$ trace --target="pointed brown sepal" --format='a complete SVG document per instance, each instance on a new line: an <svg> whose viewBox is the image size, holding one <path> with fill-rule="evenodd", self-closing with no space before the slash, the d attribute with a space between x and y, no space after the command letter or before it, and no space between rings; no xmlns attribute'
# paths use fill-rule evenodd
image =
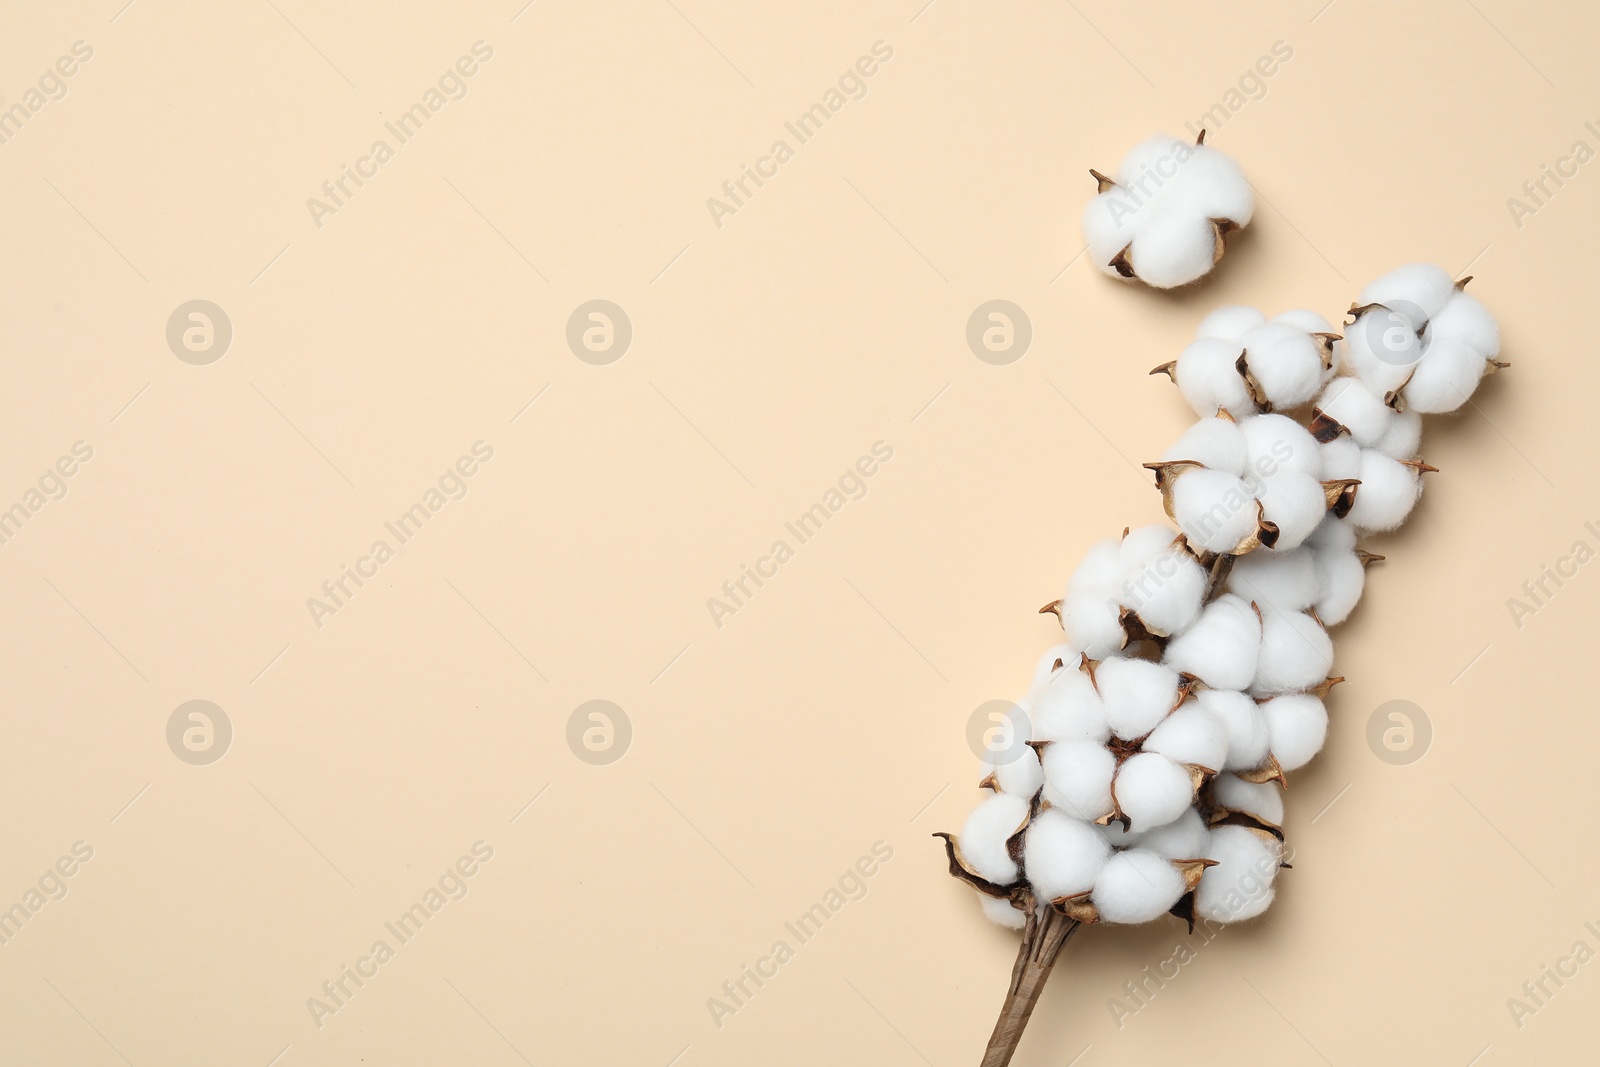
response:
<svg viewBox="0 0 1600 1067"><path fill-rule="evenodd" d="M978 788L987 788L996 793L1000 792L998 781L994 772L991 772L978 782Z"/></svg>
<svg viewBox="0 0 1600 1067"><path fill-rule="evenodd" d="M1206 858L1171 860L1172 864L1184 878L1185 893L1193 892L1197 887L1205 870L1211 866L1217 865L1218 861Z"/></svg>
<svg viewBox="0 0 1600 1067"><path fill-rule="evenodd" d="M1333 353L1335 343L1343 339L1341 334L1326 332L1316 332L1309 335L1318 340L1323 371L1331 370L1333 365Z"/></svg>
<svg viewBox="0 0 1600 1067"><path fill-rule="evenodd" d="M1217 411L1215 417L1227 422L1237 424L1237 419L1231 411L1224 407L1220 407Z"/></svg>
<svg viewBox="0 0 1600 1067"><path fill-rule="evenodd" d="M1253 402L1259 407L1265 408L1269 406L1265 391L1249 368L1248 363L1248 350L1242 350L1234 365L1236 372L1240 375Z"/></svg>
<svg viewBox="0 0 1600 1067"><path fill-rule="evenodd" d="M1171 381L1176 382L1176 359L1152 368L1148 373L1152 376L1159 374L1164 374L1168 376Z"/></svg>
<svg viewBox="0 0 1600 1067"><path fill-rule="evenodd" d="M1054 898L1050 903L1051 907L1062 914L1080 923L1091 924L1099 921L1099 912L1089 900L1091 890L1074 896Z"/></svg>
<svg viewBox="0 0 1600 1067"><path fill-rule="evenodd" d="M1203 469L1203 464L1190 460L1175 460L1162 462L1144 463L1143 467L1153 472L1155 477L1155 487L1165 492L1171 483L1184 473L1194 470Z"/></svg>
<svg viewBox="0 0 1600 1067"><path fill-rule="evenodd" d="M1208 780L1215 777L1218 772L1216 770L1199 765L1198 764L1182 764L1189 773L1193 789L1198 792Z"/></svg>
<svg viewBox="0 0 1600 1067"><path fill-rule="evenodd" d="M1280 842L1286 840L1282 828L1267 822L1250 813L1225 809L1219 809L1213 813L1209 821L1211 827L1224 825L1241 826L1259 833L1264 832Z"/></svg>
<svg viewBox="0 0 1600 1067"><path fill-rule="evenodd" d="M1257 532L1254 538L1258 546L1263 546L1270 549L1276 544L1280 536L1280 530L1277 524L1265 518L1263 506L1259 498L1256 502L1258 515L1257 520ZM1256 545L1252 545L1247 551L1253 550Z"/></svg>
<svg viewBox="0 0 1600 1067"><path fill-rule="evenodd" d="M1201 128L1196 138L1195 143L1196 147L1203 146L1205 141L1206 134L1207 132L1205 128Z"/></svg>
<svg viewBox="0 0 1600 1067"><path fill-rule="evenodd" d="M1508 362L1493 359L1487 360L1488 368L1487 373L1493 373L1494 371L1506 369L1512 365Z"/></svg>
<svg viewBox="0 0 1600 1067"><path fill-rule="evenodd" d="M1093 168L1090 168L1089 173L1098 183L1097 193L1104 193L1111 189L1116 187L1116 182L1112 179Z"/></svg>
<svg viewBox="0 0 1600 1067"><path fill-rule="evenodd" d="M1061 611L1062 599L1057 599L1041 607L1038 611L1039 614L1054 614L1059 620L1061 617Z"/></svg>
<svg viewBox="0 0 1600 1067"><path fill-rule="evenodd" d="M1331 498L1329 504L1329 510L1337 518L1342 519L1348 515L1354 503L1355 495L1359 490L1360 481L1347 479L1348 484L1344 490Z"/></svg>
<svg viewBox="0 0 1600 1067"><path fill-rule="evenodd" d="M1454 283L1454 289L1459 292L1464 290L1468 283L1472 281L1474 276L1469 275L1462 278Z"/></svg>
<svg viewBox="0 0 1600 1067"><path fill-rule="evenodd" d="M1054 662L1051 669L1052 673L1063 668L1064 662L1061 658L1057 658Z"/></svg>
<svg viewBox="0 0 1600 1067"><path fill-rule="evenodd" d="M932 836L944 839L951 875L987 895L1002 899L1010 899L1015 888L1010 886L1002 886L983 878L972 869L963 856L955 839L950 833L936 832Z"/></svg>
<svg viewBox="0 0 1600 1067"><path fill-rule="evenodd" d="M1225 238L1228 233L1238 228L1237 224L1228 219L1218 219L1214 218L1209 220L1213 229L1213 267L1219 262L1225 253L1226 246Z"/></svg>
<svg viewBox="0 0 1600 1067"><path fill-rule="evenodd" d="M1386 557L1382 555L1369 552L1361 549L1357 549L1356 554L1358 559L1364 568L1374 563L1384 561Z"/></svg>
<svg viewBox="0 0 1600 1067"><path fill-rule="evenodd" d="M1311 688L1310 692L1314 693L1319 699L1326 700L1329 693L1335 686L1347 680L1342 676L1330 676L1317 685Z"/></svg>
<svg viewBox="0 0 1600 1067"><path fill-rule="evenodd" d="M1046 747L1054 742L1049 739L1031 739L1023 743L1034 750L1041 758Z"/></svg>
<svg viewBox="0 0 1600 1067"><path fill-rule="evenodd" d="M1331 479L1322 482L1327 507L1331 509L1335 508L1341 498L1347 495L1357 486L1361 484L1359 479Z"/></svg>
<svg viewBox="0 0 1600 1067"><path fill-rule="evenodd" d="M1413 460L1411 461L1399 461L1402 465L1410 467L1416 470L1420 473L1437 473L1440 469L1420 460Z"/></svg>
<svg viewBox="0 0 1600 1067"><path fill-rule="evenodd" d="M1106 264L1116 271L1123 278L1136 278L1137 276L1128 258L1131 247L1131 243L1121 250Z"/></svg>
<svg viewBox="0 0 1600 1067"><path fill-rule="evenodd" d="M1193 934L1195 926L1195 910L1194 895L1192 892L1183 894L1168 912L1183 921L1187 924L1187 933Z"/></svg>
<svg viewBox="0 0 1600 1067"><path fill-rule="evenodd" d="M1269 755L1266 762L1262 767L1249 771L1237 772L1237 776L1242 780L1256 784L1274 781L1279 782L1282 788L1287 789L1287 780L1283 771L1275 756Z"/></svg>
<svg viewBox="0 0 1600 1067"><path fill-rule="evenodd" d="M1342 424L1328 416L1319 408L1314 408L1308 428L1315 439L1321 443L1329 443L1342 434L1347 433L1348 429Z"/></svg>
<svg viewBox="0 0 1600 1067"><path fill-rule="evenodd" d="M1086 653L1081 655L1079 669L1089 677L1091 684L1095 686L1097 690L1096 671L1098 661L1091 659Z"/></svg>

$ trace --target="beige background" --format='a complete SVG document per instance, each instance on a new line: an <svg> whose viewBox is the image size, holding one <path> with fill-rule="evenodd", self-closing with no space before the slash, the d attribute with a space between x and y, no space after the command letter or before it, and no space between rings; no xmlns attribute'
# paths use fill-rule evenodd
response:
<svg viewBox="0 0 1600 1067"><path fill-rule="evenodd" d="M1333 318L1375 274L1419 257L1478 275L1473 290L1501 316L1511 369L1425 443L1438 474L1405 533L1382 541L1366 604L1338 636L1339 689L1326 753L1292 783L1288 829L1299 856L1267 918L1219 937L1119 1030L1106 1001L1188 939L1177 922L1090 932L1068 947L1018 1063L1190 1062L1528 1064L1590 1058L1600 966L1585 967L1519 1028L1505 1004L1598 921L1592 660L1600 578L1585 568L1518 629L1505 603L1598 521L1592 332L1600 176L1584 168L1519 228L1505 201L1593 132L1598 16L1588 5L1469 0L1210 5L825 3L775 7L686 1L387 4L107 2L6 6L0 89L7 108L80 39L94 55L0 152L1 508L16 502L80 439L94 456L0 551L7 740L0 752L0 908L16 903L79 840L94 854L0 951L0 1060L8 1064L963 1064L976 1062L1008 976L1015 939L984 922L928 834L958 828L977 791L964 727L980 702L1016 695L1055 624L1039 615L1091 541L1161 514L1142 471L1188 419L1173 389L1144 371L1174 356L1212 305L1312 306ZM1294 55L1210 139L1241 161L1262 195L1256 222L1202 287L1168 296L1114 284L1077 257L1088 166L1110 169L1137 138L1199 118L1280 40ZM305 604L480 439L495 455L401 553L319 629ZM705 604L880 439L894 459L735 616L715 627ZM468 86L319 230L305 204L480 39L495 50ZM320 1029L309 999L480 839L494 859ZM705 203L881 39L894 57L720 229ZM993 297L1024 307L1035 339L1018 363L981 364L963 340L968 314ZM635 336L620 362L592 367L566 349L567 316L594 297L623 306ZM1374 708L1413 700L1434 724L1432 750L1409 767L1381 763L1364 740ZM235 334L223 359L193 367L167 349L167 317L197 297L222 306ZM191 698L222 706L235 732L222 760L193 767L167 749L167 718ZM591 698L625 708L634 736L621 761L593 767L568 750L567 718ZM894 856L809 944L784 930L880 840ZM720 1028L706 1002L782 938L796 955Z"/></svg>

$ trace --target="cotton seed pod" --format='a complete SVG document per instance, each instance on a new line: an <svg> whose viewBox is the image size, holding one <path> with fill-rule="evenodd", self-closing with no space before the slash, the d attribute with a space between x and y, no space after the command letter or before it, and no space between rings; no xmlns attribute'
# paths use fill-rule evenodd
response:
<svg viewBox="0 0 1600 1067"><path fill-rule="evenodd" d="M1198 415L1212 415L1222 410L1236 418L1243 418L1257 412L1259 407L1247 381L1238 366L1243 348L1236 342L1206 337L1201 337L1186 347L1174 362L1156 367L1150 373L1167 373L1178 386L1181 393Z"/></svg>
<svg viewBox="0 0 1600 1067"><path fill-rule="evenodd" d="M1349 372L1364 381L1375 392L1396 397L1396 406L1424 413L1444 413L1455 410L1469 398L1486 372L1502 365L1495 359L1501 342L1496 321L1475 298L1462 291L1469 278L1453 284L1442 270L1425 265L1410 265L1369 285L1353 308L1347 364Z"/></svg>
<svg viewBox="0 0 1600 1067"><path fill-rule="evenodd" d="M982 912L986 918L1005 929L1014 930L1022 930L1026 925L1027 917L1025 913L1013 905L1009 899L995 897L980 893L977 898Z"/></svg>
<svg viewBox="0 0 1600 1067"><path fill-rule="evenodd" d="M1156 468L1158 486L1162 491L1166 510L1190 544L1216 554L1243 554L1260 545L1266 532L1260 505L1251 486L1235 475L1194 465L1166 464Z"/></svg>
<svg viewBox="0 0 1600 1067"><path fill-rule="evenodd" d="M1331 369L1333 340L1339 335L1316 337L1283 321L1272 321L1253 328L1244 335L1244 370L1253 394L1263 407L1279 410L1296 407L1309 401L1316 395Z"/></svg>
<svg viewBox="0 0 1600 1067"><path fill-rule="evenodd" d="M1116 770L1116 757L1105 747L1092 741L1076 740L1044 744L1040 759L1045 777L1043 797L1052 806L1067 816L1092 823L1113 813L1111 783Z"/></svg>
<svg viewBox="0 0 1600 1067"><path fill-rule="evenodd" d="M1181 680L1177 672L1169 667L1144 660L1116 658L1102 661L1093 667L1093 681L1102 701L1107 721L1115 737L1130 741L1144 736L1156 727L1178 704Z"/></svg>
<svg viewBox="0 0 1600 1067"><path fill-rule="evenodd" d="M1360 483L1355 489L1346 519L1357 529L1376 532L1394 529L1404 522L1422 493L1421 472L1433 468L1395 460L1373 449L1364 449L1361 456Z"/></svg>
<svg viewBox="0 0 1600 1067"><path fill-rule="evenodd" d="M1326 738L1328 715L1323 701L1313 693L1289 693L1267 701L1261 706L1268 725L1272 754L1283 771L1294 771L1305 765L1321 748Z"/></svg>
<svg viewBox="0 0 1600 1067"><path fill-rule="evenodd" d="M1199 689L1192 695L1196 703L1218 719L1224 726L1228 741L1227 753L1221 770L1240 772L1252 771L1262 766L1268 757L1270 749L1270 735L1265 716L1259 704L1245 693L1228 690Z"/></svg>
<svg viewBox="0 0 1600 1067"><path fill-rule="evenodd" d="M1214 689L1244 690L1254 679L1259 652L1261 625L1257 611L1241 596L1227 592L1206 606L1194 624L1169 642L1163 656L1163 662L1174 670L1198 679ZM1253 554L1240 559L1235 569L1247 559L1255 558Z"/></svg>
<svg viewBox="0 0 1600 1067"><path fill-rule="evenodd" d="M1032 698L1029 714L1034 739L1056 741L1080 739L1103 742L1111 735L1102 700L1092 679L1078 668L1081 658L1056 673L1049 684Z"/></svg>
<svg viewBox="0 0 1600 1067"><path fill-rule="evenodd" d="M1149 922L1168 912L1186 891L1185 876L1170 862L1152 850L1133 848L1114 854L1101 870L1089 899L1102 922L1130 924Z"/></svg>
<svg viewBox="0 0 1600 1067"><path fill-rule="evenodd" d="M1039 813L1030 823L1025 840L1023 867L1035 897L1044 902L1089 892L1112 853L1111 847L1096 827L1089 823L1073 819L1056 809Z"/></svg>
<svg viewBox="0 0 1600 1067"><path fill-rule="evenodd" d="M1160 827L1138 835L1135 843L1139 848L1152 851L1171 862L1205 857L1209 838L1206 823L1195 808L1189 807L1177 818Z"/></svg>
<svg viewBox="0 0 1600 1067"><path fill-rule="evenodd" d="M1303 549L1282 553L1251 553L1237 558L1227 578L1226 589L1264 611L1299 612L1312 607L1321 592L1311 554ZM1245 689L1248 683L1230 688Z"/></svg>
<svg viewBox="0 0 1600 1067"><path fill-rule="evenodd" d="M1196 777L1187 767L1157 752L1143 750L1123 761L1118 768L1112 784L1113 804L1128 821L1131 832L1140 833L1171 822L1188 809L1194 800Z"/></svg>
<svg viewBox="0 0 1600 1067"><path fill-rule="evenodd" d="M1092 261L1105 274L1142 281L1155 288L1170 288L1192 282L1208 273L1224 252L1224 235L1249 223L1253 210L1253 191L1232 159L1203 144L1204 133L1195 145L1161 134L1135 147L1116 170L1114 179L1091 170L1100 191L1083 212L1083 229Z"/></svg>
<svg viewBox="0 0 1600 1067"><path fill-rule="evenodd" d="M1263 410L1294 408L1312 399L1334 371L1341 339L1321 316L1309 311L1290 311L1269 320L1252 308L1228 307L1212 312L1197 329L1196 339L1175 361L1159 366L1150 373L1167 373L1196 412L1204 417L1223 410L1239 420Z"/></svg>
<svg viewBox="0 0 1600 1067"><path fill-rule="evenodd" d="M1212 828L1205 856L1217 863L1204 871L1195 892L1195 915L1218 924L1244 921L1262 914L1271 904L1275 894L1273 883L1283 855L1281 843L1271 834L1242 826L1223 826Z"/></svg>
<svg viewBox="0 0 1600 1067"><path fill-rule="evenodd" d="M1006 793L995 793L982 800L970 813L958 837L959 852L967 868L981 878L997 885L1009 885L1019 878L1019 868L1008 847L1008 841L1028 824L1030 805L1028 798Z"/></svg>
<svg viewBox="0 0 1600 1067"><path fill-rule="evenodd" d="M1248 782L1233 774L1220 774L1211 782L1212 798L1218 810L1218 817L1225 817L1230 813L1242 813L1270 826L1277 827L1282 825L1284 818L1283 789L1275 782Z"/></svg>
<svg viewBox="0 0 1600 1067"><path fill-rule="evenodd" d="M1299 612L1266 612L1262 618L1262 643L1256 677L1251 686L1251 694L1259 698L1314 688L1327 677L1333 661L1333 645L1325 629L1311 614Z"/></svg>
<svg viewBox="0 0 1600 1067"><path fill-rule="evenodd" d="M1092 659L1104 659L1123 649L1129 640L1148 636L1163 637L1186 628L1198 614L1209 576L1175 530L1162 526L1147 526L1126 533L1122 539L1098 542L1073 575L1062 599L1040 610L1056 612L1070 643Z"/></svg>

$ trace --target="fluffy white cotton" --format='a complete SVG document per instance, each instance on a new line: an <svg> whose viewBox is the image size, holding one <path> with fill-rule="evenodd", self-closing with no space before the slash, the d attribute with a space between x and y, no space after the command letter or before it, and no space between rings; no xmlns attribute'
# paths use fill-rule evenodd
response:
<svg viewBox="0 0 1600 1067"><path fill-rule="evenodd" d="M1247 694L1235 691L1201 689L1194 694L1195 702L1223 723L1228 739L1228 749L1222 770L1235 771L1249 771L1258 768L1265 762L1270 750L1270 736L1266 720L1260 706Z"/></svg>
<svg viewBox="0 0 1600 1067"><path fill-rule="evenodd" d="M1195 893L1196 917L1219 923L1239 922L1258 916L1270 906L1275 893L1273 884L1282 855L1281 844L1269 840L1249 829L1238 826L1219 826L1212 829L1205 858L1213 859L1218 863L1205 869Z"/></svg>
<svg viewBox="0 0 1600 1067"><path fill-rule="evenodd" d="M1362 448L1355 438L1347 434L1340 434L1322 445L1322 476L1324 480L1359 479Z"/></svg>
<svg viewBox="0 0 1600 1067"><path fill-rule="evenodd" d="M1123 647L1125 634L1118 617L1118 606L1114 596L1119 570L1119 542L1114 539L1106 539L1093 545L1071 577L1060 607L1061 623L1069 644L1091 658L1104 658Z"/></svg>
<svg viewBox="0 0 1600 1067"><path fill-rule="evenodd" d="M1172 669L1199 679L1212 688L1241 690L1249 686L1255 675L1260 642L1260 619L1248 601L1232 592L1220 596L1204 608L1194 624L1169 642L1162 661ZM1240 558L1235 568L1255 554Z"/></svg>
<svg viewBox="0 0 1600 1067"><path fill-rule="evenodd" d="M1261 520L1276 529L1276 536L1268 547L1269 551L1279 553L1290 551L1300 546L1327 514L1327 498L1321 482L1313 477L1296 473L1285 473L1265 480L1260 490Z"/></svg>
<svg viewBox="0 0 1600 1067"><path fill-rule="evenodd" d="M1247 455L1245 439L1237 423L1219 417L1207 417L1196 421L1161 457L1163 462L1181 460L1197 462L1208 468L1239 476L1244 474Z"/></svg>
<svg viewBox="0 0 1600 1067"><path fill-rule="evenodd" d="M1425 337L1430 343L1447 340L1464 344L1486 358L1494 358L1500 352L1500 335L1497 321L1476 298L1462 291L1455 291L1443 308L1430 318Z"/></svg>
<svg viewBox="0 0 1600 1067"><path fill-rule="evenodd" d="M1214 149L1161 135L1136 146L1115 172L1115 185L1098 195L1085 207L1083 229L1093 263L1105 274L1121 276L1113 261L1121 259L1133 276L1155 287L1168 288L1194 281L1211 270L1220 237L1213 220L1228 220L1241 227L1250 222L1254 195L1234 161Z"/></svg>
<svg viewBox="0 0 1600 1067"><path fill-rule="evenodd" d="M1406 406L1422 414L1455 411L1474 391L1500 346L1499 326L1481 303L1455 286L1441 269L1425 265L1410 265L1375 282L1364 291L1362 304L1378 304L1362 314L1349 330L1348 370L1380 395L1398 390ZM1383 294L1381 299L1366 300L1371 293Z"/></svg>
<svg viewBox="0 0 1600 1067"><path fill-rule="evenodd" d="M1308 334L1332 334L1337 332L1325 317L1312 310L1304 309L1293 309L1276 315L1272 321L1287 324Z"/></svg>
<svg viewBox="0 0 1600 1067"><path fill-rule="evenodd" d="M1016 753L1015 758L1007 762L989 765L989 770L1002 792L1028 798L1037 793L1044 783L1043 771L1037 754L1033 748L1022 744Z"/></svg>
<svg viewBox="0 0 1600 1067"><path fill-rule="evenodd" d="M1229 575L1226 588L1248 602L1256 604L1262 611L1297 612L1312 607L1320 590L1311 555L1302 549L1288 552L1252 552L1237 558Z"/></svg>
<svg viewBox="0 0 1600 1067"><path fill-rule="evenodd" d="M1143 751L1130 757L1119 766L1113 781L1113 799L1120 812L1129 819L1131 832L1139 833L1171 822L1188 809L1194 798L1193 780L1188 769L1171 759L1154 751Z"/></svg>
<svg viewBox="0 0 1600 1067"><path fill-rule="evenodd" d="M1422 433L1422 414L1413 407L1403 412L1398 412L1390 417L1388 427L1373 444L1373 448L1395 459L1410 460L1416 457L1420 445ZM1359 476L1326 473L1326 459L1328 452L1324 449L1325 478ZM1350 441L1349 437L1340 440Z"/></svg>
<svg viewBox="0 0 1600 1067"><path fill-rule="evenodd" d="M1427 414L1448 413L1460 407L1474 392L1488 365L1484 357L1466 344L1452 340L1437 340L1428 346L1425 357L1416 365L1402 391L1406 405L1415 412Z"/></svg>
<svg viewBox="0 0 1600 1067"><path fill-rule="evenodd" d="M1027 833L1024 849L1024 868L1037 900L1049 901L1090 891L1111 854L1111 847L1095 826L1055 810L1046 810L1033 819Z"/></svg>
<svg viewBox="0 0 1600 1067"><path fill-rule="evenodd" d="M1280 827L1284 818L1283 790L1274 782L1259 783L1247 782L1233 774L1223 774L1212 780L1213 796L1217 804L1225 810L1247 814L1263 822Z"/></svg>
<svg viewBox="0 0 1600 1067"><path fill-rule="evenodd" d="M1049 683L1054 674L1060 669L1056 666L1058 662L1065 667L1075 667L1081 659L1081 651L1065 641L1050 647L1037 659L1029 688L1030 696Z"/></svg>
<svg viewBox="0 0 1600 1067"><path fill-rule="evenodd" d="M1143 737L1158 725L1176 705L1180 679L1176 671L1167 666L1143 660L1118 658L1101 661L1095 669L1095 684L1103 702L1104 712L1113 734L1126 741Z"/></svg>
<svg viewBox="0 0 1600 1067"><path fill-rule="evenodd" d="M1184 879L1175 866L1154 851L1135 848L1113 854L1098 876L1090 899L1104 922L1130 924L1149 922L1170 910L1185 892Z"/></svg>
<svg viewBox="0 0 1600 1067"><path fill-rule="evenodd" d="M1050 683L1034 697L1030 714L1033 739L1054 741L1075 740L1105 741L1111 733L1101 699L1090 677L1075 665L1057 673Z"/></svg>
<svg viewBox="0 0 1600 1067"><path fill-rule="evenodd" d="M1124 537L1120 549L1121 581L1117 592L1120 603L1136 613L1147 629L1154 634L1166 635L1178 632L1190 625L1198 615L1208 579L1207 571L1178 540L1178 532L1164 525L1150 525L1133 530Z"/></svg>
<svg viewBox="0 0 1600 1067"><path fill-rule="evenodd" d="M1430 319L1438 314L1450 300L1455 291L1452 277L1442 269L1430 264L1415 263L1400 267L1369 283L1361 292L1357 304L1409 305L1419 310L1425 319Z"/></svg>
<svg viewBox="0 0 1600 1067"><path fill-rule="evenodd" d="M1175 520L1191 544L1214 553L1232 553L1246 540L1255 536L1258 528L1259 513L1253 491L1239 478L1223 472L1206 469L1192 469L1179 474L1172 483L1170 493L1171 509Z"/></svg>
<svg viewBox="0 0 1600 1067"><path fill-rule="evenodd" d="M1026 915L1020 910L1012 906L1009 900L994 897L982 893L978 894L982 914L991 921L1004 928L1014 930L1022 930L1026 924Z"/></svg>
<svg viewBox="0 0 1600 1067"><path fill-rule="evenodd" d="M1307 429L1293 419L1280 414L1263 414L1241 420L1239 430L1245 442L1248 470L1259 477L1269 479L1283 473L1298 473L1315 479L1321 476L1321 455L1318 443Z"/></svg>
<svg viewBox="0 0 1600 1067"><path fill-rule="evenodd" d="M1119 820L1113 820L1104 825L1093 824L1110 846L1119 849L1137 844L1137 835L1131 834Z"/></svg>
<svg viewBox="0 0 1600 1067"><path fill-rule="evenodd" d="M1325 626L1333 626L1345 621L1358 603L1364 589L1365 569L1360 558L1352 548L1313 545L1311 550L1319 586L1318 596L1313 608ZM1345 523L1330 517L1331 521L1344 528Z"/></svg>
<svg viewBox="0 0 1600 1067"><path fill-rule="evenodd" d="M1238 419L1255 413L1258 409L1245 381L1236 368L1243 351L1240 342L1203 337L1189 345L1180 353L1173 371L1179 390L1197 414L1212 417L1220 410L1225 410Z"/></svg>
<svg viewBox="0 0 1600 1067"><path fill-rule="evenodd" d="M1313 693L1291 693L1268 700L1261 706L1269 729L1271 752L1283 770L1292 771L1304 766L1321 748L1326 738L1328 718L1324 702Z"/></svg>
<svg viewBox="0 0 1600 1067"><path fill-rule="evenodd" d="M1358 378L1350 377L1338 377L1329 382L1316 404L1316 410L1345 427L1362 447L1370 447L1383 438L1395 413L1384 401L1382 393L1376 391Z"/></svg>
<svg viewBox="0 0 1600 1067"><path fill-rule="evenodd" d="M1246 366L1270 405L1279 409L1296 407L1312 399L1323 382L1322 350L1318 341L1305 331L1281 321L1272 321L1254 327L1244 335Z"/></svg>
<svg viewBox="0 0 1600 1067"><path fill-rule="evenodd" d="M1056 742L1045 746L1041 759L1045 776L1044 797L1051 805L1071 817L1086 821L1093 821L1112 813L1111 782L1116 770L1116 757L1100 743L1083 740Z"/></svg>
<svg viewBox="0 0 1600 1067"><path fill-rule="evenodd" d="M1225 724L1196 701L1190 700L1173 712L1155 728L1141 746L1144 753L1158 753L1177 763L1193 765L1212 771L1220 770L1226 761L1228 746L1228 732Z"/></svg>
<svg viewBox="0 0 1600 1067"><path fill-rule="evenodd" d="M1364 449L1362 455L1360 485L1356 487L1351 508L1345 518L1356 528L1369 531L1384 531L1393 529L1404 523L1423 490L1419 471L1372 449Z"/></svg>
<svg viewBox="0 0 1600 1067"><path fill-rule="evenodd" d="M1308 613L1269 612L1263 614L1262 644L1257 673L1250 692L1258 697L1307 689L1319 684L1327 678L1333 662L1333 645L1325 629Z"/></svg>
<svg viewBox="0 0 1600 1067"><path fill-rule="evenodd" d="M1262 312L1254 308L1243 306L1226 306L1214 310L1202 320L1196 331L1197 339L1210 338L1239 343L1249 330L1264 323L1266 319Z"/></svg>
<svg viewBox="0 0 1600 1067"><path fill-rule="evenodd" d="M1005 793L995 793L982 800L970 813L958 838L959 847L968 864L980 877L1000 885L1010 884L1019 877L1019 869L1007 850L1006 841L1022 827L1028 816L1030 804L1026 797Z"/></svg>
<svg viewBox="0 0 1600 1067"><path fill-rule="evenodd" d="M1399 308L1375 307L1360 315L1347 331L1348 343L1345 359L1346 370L1380 397L1399 388L1423 358L1426 346L1419 333L1425 324L1414 319Z"/></svg>
<svg viewBox="0 0 1600 1067"><path fill-rule="evenodd" d="M1154 852L1170 861L1175 861L1204 858L1208 843L1208 831L1204 821L1194 808L1190 807L1176 819L1160 827L1139 835L1136 842L1137 847Z"/></svg>

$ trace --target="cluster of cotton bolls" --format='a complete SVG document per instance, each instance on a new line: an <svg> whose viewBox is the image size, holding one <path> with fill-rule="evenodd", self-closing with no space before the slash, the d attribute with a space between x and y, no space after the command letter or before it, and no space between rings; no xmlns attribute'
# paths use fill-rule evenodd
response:
<svg viewBox="0 0 1600 1067"><path fill-rule="evenodd" d="M1017 711L1027 742L997 753L982 784L992 790L947 845L952 872L979 889L985 913L1000 924L1021 929L1036 909L1050 907L1079 922L1143 923L1167 913L1219 923L1247 920L1269 907L1284 854L1282 787L1325 743L1334 649L1327 630L1348 618L1362 594L1371 554L1357 546L1360 534L1393 528L1405 519L1420 492L1420 416L1462 404L1499 352L1494 319L1438 269L1413 265L1374 282L1352 309L1356 324L1405 304L1405 331L1419 340L1406 373L1396 373L1371 344L1335 334L1312 312L1292 312L1271 320L1249 309L1228 308L1207 318L1196 341L1169 369L1200 417L1153 468L1175 528L1155 524L1094 544L1050 610L1059 616L1065 641L1044 653ZM1443 409L1439 380L1461 395ZM1465 349L1478 361L1474 375L1461 370ZM1311 428L1285 413L1301 411Z"/></svg>
<svg viewBox="0 0 1600 1067"><path fill-rule="evenodd" d="M1086 206L1082 226L1092 262L1105 274L1138 280L1159 289L1184 285L1207 274L1224 253L1224 235L1248 225L1253 213L1253 189L1233 159L1204 144L1204 131L1194 145L1170 136L1158 135L1134 147L1116 169L1114 179L1091 169L1100 193Z"/></svg>

